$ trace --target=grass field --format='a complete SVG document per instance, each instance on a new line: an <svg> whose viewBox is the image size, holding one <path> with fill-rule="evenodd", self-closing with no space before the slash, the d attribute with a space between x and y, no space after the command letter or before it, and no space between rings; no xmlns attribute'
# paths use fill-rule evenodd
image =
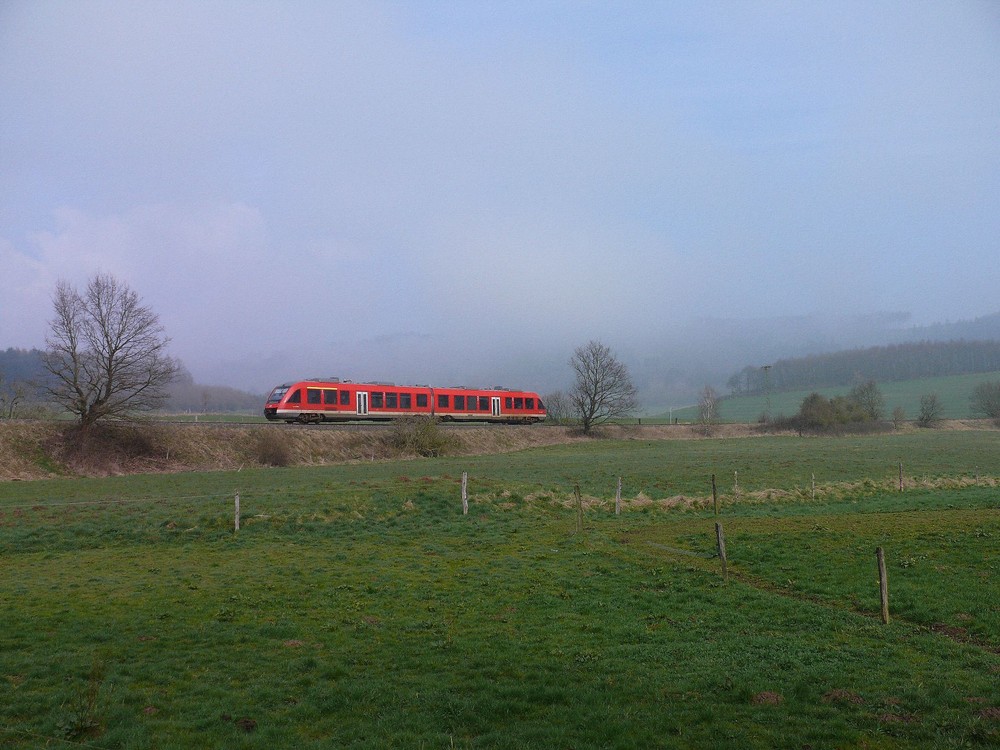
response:
<svg viewBox="0 0 1000 750"><path fill-rule="evenodd" d="M902 408L910 421L919 417L921 395L937 394L942 406L942 419L965 419L970 417L970 397L975 386L981 383L1000 381L1000 372L923 379L894 383L878 383L886 402L886 417L889 418L896 407ZM839 387L772 393L769 399L764 396L750 396L724 399L719 402L721 420L725 422L749 423L757 421L766 410L770 401L770 412L772 416L791 416L798 412L804 398L814 391L829 397L848 394L851 387ZM683 421L697 421L698 415L697 405L674 410L671 415Z"/></svg>
<svg viewBox="0 0 1000 750"><path fill-rule="evenodd" d="M1 483L0 496L0 747L195 748L705 748L865 748L998 747L1000 732L1000 432L926 432L861 438L760 438L688 441L596 441L500 455L320 467ZM888 559L891 621L881 624L874 547L883 546ZM715 549L715 521L725 524L729 583L724 582ZM469 472L470 514L461 513L461 472ZM614 515L616 477L623 477L623 513ZM711 475L716 474L722 515L712 512ZM234 533L234 494L241 495L241 529ZM579 530L573 485L581 489L583 529Z"/></svg>

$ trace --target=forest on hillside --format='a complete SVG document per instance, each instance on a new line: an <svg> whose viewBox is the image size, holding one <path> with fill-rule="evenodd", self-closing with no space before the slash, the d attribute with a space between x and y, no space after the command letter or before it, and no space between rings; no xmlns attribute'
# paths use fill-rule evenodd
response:
<svg viewBox="0 0 1000 750"><path fill-rule="evenodd" d="M770 392L837 386L849 386L862 381L895 382L924 378L1000 371L1000 341L993 340L981 341L958 340L945 342L927 341L880 346L780 360L766 366L747 366L729 378L727 385L732 395L760 395Z"/></svg>
<svg viewBox="0 0 1000 750"><path fill-rule="evenodd" d="M0 377L8 383L37 381L44 373L42 362L42 352L36 349L27 349L9 348L0 352Z"/></svg>

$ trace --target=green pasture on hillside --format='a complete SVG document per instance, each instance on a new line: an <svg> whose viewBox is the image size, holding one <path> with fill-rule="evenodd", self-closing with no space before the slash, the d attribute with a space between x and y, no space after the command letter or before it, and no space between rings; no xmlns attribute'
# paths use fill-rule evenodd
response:
<svg viewBox="0 0 1000 750"><path fill-rule="evenodd" d="M0 483L0 747L133 748L770 748L775 747L852 748L997 747L1000 734L1000 432L925 433L838 439L765 438L689 441L599 441L506 455L292 469ZM880 622L875 547L887 550L891 623ZM723 523L729 560L727 584L715 551L715 522ZM470 513L461 514L461 473L469 473ZM616 477L622 476L624 511L614 515ZM712 512L711 475L716 475L721 515ZM234 493L241 493L241 529L234 532ZM578 516L574 488L578 483L585 510ZM904 466L904 491L898 491L898 464Z"/></svg>
<svg viewBox="0 0 1000 750"><path fill-rule="evenodd" d="M894 409L898 407L902 408L908 420L914 420L920 415L920 399L923 395L936 394L942 403L942 419L966 419L971 417L970 398L975 387L981 383L1000 381L1000 373L982 373L976 374L931 378L901 382L878 383L886 402L886 419L890 418ZM722 399L719 403L720 420L724 422L735 423L754 423L767 411L769 402L771 417L791 416L798 412L802 402L810 393L817 392L827 397L849 394L851 387L846 386L774 393L769 396L745 396ZM671 414L683 422L693 422L698 420L698 409L696 405L673 410ZM664 418L668 415L660 415L656 419Z"/></svg>

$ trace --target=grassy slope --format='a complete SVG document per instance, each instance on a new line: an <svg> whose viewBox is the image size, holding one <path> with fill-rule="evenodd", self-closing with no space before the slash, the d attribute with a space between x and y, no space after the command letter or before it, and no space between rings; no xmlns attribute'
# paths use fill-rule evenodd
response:
<svg viewBox="0 0 1000 750"><path fill-rule="evenodd" d="M101 747L801 747L995 746L1000 740L1000 628L997 479L1000 432L930 433L869 438L594 442L505 455L309 468L0 484L0 599L15 603L0 612L0 747L38 747L60 737ZM714 518L707 510L709 472L719 475L732 581L723 586L713 554ZM887 548L894 619L888 627L879 624L873 549ZM615 518L609 503L616 475L625 475L626 512ZM584 533L577 533L571 486L578 481L587 503ZM472 513L463 518L458 499L461 472L471 475ZM232 534L232 492L240 489L244 516L240 534ZM907 492L894 491L898 460L907 466ZM728 480L738 470L738 493Z"/></svg>
<svg viewBox="0 0 1000 750"><path fill-rule="evenodd" d="M879 387L886 401L886 416L890 416L897 406L902 407L909 420L919 416L921 395L937 393L943 407L942 419L965 419L971 417L969 400L974 387L983 382L994 382L1000 380L1000 373L979 374L943 377L893 383L880 383ZM755 421L766 411L768 398L762 396L727 398L720 402L721 421L746 423ZM851 391L851 387L839 387L775 393L770 396L771 414L775 416L791 416L797 412L803 399L814 391L827 396L844 395ZM698 415L697 406L673 410L673 416L683 421L695 421Z"/></svg>

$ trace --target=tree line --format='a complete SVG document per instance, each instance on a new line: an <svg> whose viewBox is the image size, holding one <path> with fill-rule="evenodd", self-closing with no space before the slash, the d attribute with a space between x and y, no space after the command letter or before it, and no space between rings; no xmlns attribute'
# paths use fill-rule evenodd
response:
<svg viewBox="0 0 1000 750"><path fill-rule="evenodd" d="M1000 340L974 341L957 340L945 342L929 341L882 346L797 358L779 360L765 367L747 366L729 378L727 385L732 395L763 395L770 392L851 385L861 380L874 380L880 382L893 382L943 376L1000 371Z"/></svg>

